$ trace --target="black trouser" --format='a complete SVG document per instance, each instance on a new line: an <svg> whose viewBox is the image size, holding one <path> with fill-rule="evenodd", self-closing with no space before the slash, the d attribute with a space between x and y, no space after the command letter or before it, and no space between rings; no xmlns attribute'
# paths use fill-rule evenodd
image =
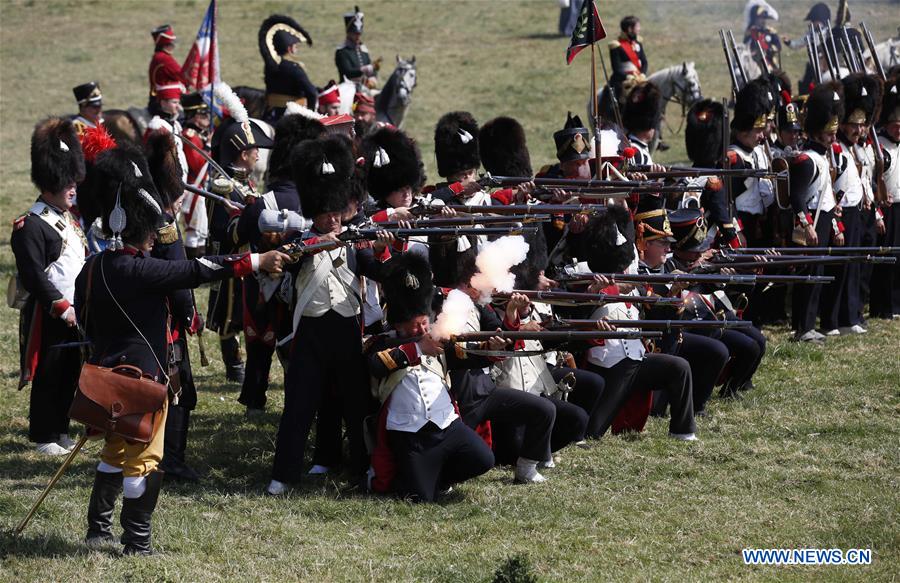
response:
<svg viewBox="0 0 900 583"><path fill-rule="evenodd" d="M490 470L494 464L494 457L491 450L480 436L457 418L443 431L430 421L416 433L389 430L386 435L398 469L395 481L395 489L401 496L408 496L418 501L429 502L435 499L439 489L473 478Z"/></svg>
<svg viewBox="0 0 900 583"><path fill-rule="evenodd" d="M723 370L728 362L730 353L728 347L720 340L704 335L684 331L676 355L686 360L690 367L693 383L692 396L694 413L703 411ZM663 415L669 402L669 396L668 392L660 390L656 387L651 387L657 391L654 395L654 414Z"/></svg>
<svg viewBox="0 0 900 583"><path fill-rule="evenodd" d="M331 468L336 468L342 464L342 416L338 388L332 385L327 387L324 397L320 403L316 418L316 428L314 452L312 461L314 465L319 465Z"/></svg>
<svg viewBox="0 0 900 583"><path fill-rule="evenodd" d="M583 440L588 420L588 415L581 407L557 398L538 397L549 402L555 409L555 419L550 439L550 452L557 452L571 443ZM525 438L525 427L521 425L511 425L507 423L491 421L492 441L496 464L509 465L515 463L522 450Z"/></svg>
<svg viewBox="0 0 900 583"><path fill-rule="evenodd" d="M871 284L870 305L870 316L878 318L890 318L895 314L900 314L900 254L894 256L898 258L898 263L892 265L884 264L874 265ZM886 233L879 237L879 245L884 246L900 246L900 203L894 203L883 209Z"/></svg>
<svg viewBox="0 0 900 583"><path fill-rule="evenodd" d="M275 351L274 347L261 342L249 341L246 344L246 352L245 375L238 402L251 409L264 409L267 401L266 392L268 388L272 362Z"/></svg>
<svg viewBox="0 0 900 583"><path fill-rule="evenodd" d="M285 382L285 402L277 437L272 479L284 482L300 482L305 449L311 427L326 389L332 383L337 386L348 436L350 455L350 470L354 475L363 473L368 465L363 436L363 420L369 411L371 399L368 389L368 377L362 352L360 327L356 317L342 317L332 310L317 318L302 317L294 340Z"/></svg>
<svg viewBox="0 0 900 583"><path fill-rule="evenodd" d="M799 335L815 329L816 319L819 312L820 299L822 292L822 284L808 285L794 285L792 300L792 328ZM830 245L833 213L822 211L815 229L817 234L819 246L826 246ZM823 266L809 266L808 275L819 276L823 274ZM812 211L811 215L815 216L815 211Z"/></svg>
<svg viewBox="0 0 900 583"><path fill-rule="evenodd" d="M476 411L466 412L465 416L466 424L473 428L485 421L491 421L493 435L495 421L500 429L497 433L513 432L519 427L523 427L523 436L516 457L522 457L537 461L544 461L550 459L551 449L551 435L556 417L556 411L552 403L542 397L521 390L497 388L478 404Z"/></svg>
<svg viewBox="0 0 900 583"><path fill-rule="evenodd" d="M553 380L558 382L569 373L575 374L576 383L568 397L568 403L575 405L584 410L588 420L594 415L603 393L605 384L604 378L598 374L587 370L558 367L550 370ZM580 436L575 441L583 440L587 425L582 431ZM561 421L558 416L554 431Z"/></svg>
<svg viewBox="0 0 900 583"><path fill-rule="evenodd" d="M603 377L605 384L601 398L594 412L590 417L586 433L587 437L598 439L604 435L611 425L616 415L629 398L633 380L643 361L632 360L625 358L613 366L606 368L588 364L589 370Z"/></svg>
<svg viewBox="0 0 900 583"><path fill-rule="evenodd" d="M868 247L876 246L879 244L877 231L875 206L873 205L866 209L861 210L862 231L859 246ZM864 306L869 303L870 295L870 285L873 273L873 264L869 263L864 263L860 265L860 291L859 306L860 312L859 317L861 322L865 320Z"/></svg>
<svg viewBox="0 0 900 583"><path fill-rule="evenodd" d="M841 265L827 266L824 270L824 275L836 277L834 281L823 288L821 303L821 326L823 330L830 330L842 327L848 327L859 323L859 293L860 263L851 263ZM862 233L862 225L860 211L855 207L844 208L842 214L842 222L845 228L844 232L845 246L859 246Z"/></svg>
<svg viewBox="0 0 900 583"><path fill-rule="evenodd" d="M683 434L694 433L696 429L694 418L692 379L691 368L687 361L680 357L657 353L647 353L633 379L631 392L649 390L661 390L667 394L671 412L669 431L674 434Z"/></svg>
<svg viewBox="0 0 900 583"><path fill-rule="evenodd" d="M748 305L744 315L745 319L751 320L758 325L774 322L786 317L785 310L786 291L780 286L767 286L763 284L757 284L751 290L748 296ZM775 234L779 219L777 205L771 205L765 214L759 215L738 211L737 215L741 222L745 238L749 247L768 247L775 246Z"/></svg>
<svg viewBox="0 0 900 583"><path fill-rule="evenodd" d="M29 440L35 443L48 443L57 441L61 435L69 433L69 423L68 414L80 374L81 362L81 353L79 347L51 349L53 345L68 342L77 342L79 338L75 328L68 327L64 321L43 312L38 316L42 318L40 334L40 355L31 385L29 416ZM32 302L26 308L31 309Z"/></svg>

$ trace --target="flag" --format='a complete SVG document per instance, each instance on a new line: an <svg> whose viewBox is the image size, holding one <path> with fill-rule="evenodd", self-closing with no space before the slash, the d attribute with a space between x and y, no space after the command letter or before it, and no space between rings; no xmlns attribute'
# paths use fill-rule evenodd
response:
<svg viewBox="0 0 900 583"><path fill-rule="evenodd" d="M201 92L206 102L212 104L212 98L213 84L220 82L219 58L216 27L216 0L211 0L205 16L202 22L195 41L190 50L182 66L182 75L191 89Z"/></svg>
<svg viewBox="0 0 900 583"><path fill-rule="evenodd" d="M595 42L606 38L606 33L597 10L595 0L584 0L581 12L573 32L571 42L566 52L566 56L567 64L570 64L575 57L581 50Z"/></svg>

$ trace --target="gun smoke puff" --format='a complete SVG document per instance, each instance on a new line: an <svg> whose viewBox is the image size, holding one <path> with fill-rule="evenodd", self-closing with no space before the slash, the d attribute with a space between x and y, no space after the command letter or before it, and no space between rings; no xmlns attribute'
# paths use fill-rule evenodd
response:
<svg viewBox="0 0 900 583"><path fill-rule="evenodd" d="M455 289L450 291L443 303L441 311L431 329L430 334L435 340L442 341L447 340L453 335L463 333L470 313L474 308L474 304L469 296L464 292Z"/></svg>
<svg viewBox="0 0 900 583"><path fill-rule="evenodd" d="M523 236L507 236L487 243L479 253L476 259L476 265L479 271L471 279L470 285L479 291L481 295L478 303L485 304L489 302L494 291L509 292L513 290L515 285L515 274L510 272L511 268L525 261L529 247Z"/></svg>

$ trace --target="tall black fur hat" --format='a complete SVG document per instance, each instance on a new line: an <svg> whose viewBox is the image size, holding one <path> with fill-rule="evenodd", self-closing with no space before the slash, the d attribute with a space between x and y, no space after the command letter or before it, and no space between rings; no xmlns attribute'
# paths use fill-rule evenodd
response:
<svg viewBox="0 0 900 583"><path fill-rule="evenodd" d="M81 145L72 122L61 118L52 117L39 122L35 127L31 142L31 180L39 190L52 193L58 193L71 183L78 183L84 179L85 171L84 158Z"/></svg>
<svg viewBox="0 0 900 583"><path fill-rule="evenodd" d="M447 177L455 173L473 168L477 169L480 165L479 146L479 127L473 116L469 112L457 111L448 113L441 117L436 126L434 136L438 173L441 177Z"/></svg>
<svg viewBox="0 0 900 583"><path fill-rule="evenodd" d="M171 207L172 203L184 193L183 170L178 155L174 136L168 131L154 131L148 135L145 145L145 154L151 177L165 208Z"/></svg>
<svg viewBox="0 0 900 583"><path fill-rule="evenodd" d="M750 82L740 90L736 97L731 127L734 131L748 131L752 129L761 129L765 127L775 107L775 95L772 87L768 81L761 77Z"/></svg>
<svg viewBox="0 0 900 583"><path fill-rule="evenodd" d="M720 102L708 99L703 99L692 106L688 112L685 133L685 141L687 154L693 163L702 167L716 166L717 161L722 157L723 143L723 131L724 107Z"/></svg>
<svg viewBox="0 0 900 583"><path fill-rule="evenodd" d="M587 235L582 239L579 259L586 260L591 270L595 272L620 273L626 269L635 259L634 242L627 234L631 231L629 224L631 220L630 213L626 208L619 206L611 206L606 213L593 217L583 232Z"/></svg>
<svg viewBox="0 0 900 583"><path fill-rule="evenodd" d="M804 129L809 136L823 131L830 132L836 131L844 112L843 99L843 85L839 82L829 82L815 87L807 99L805 107Z"/></svg>
<svg viewBox="0 0 900 583"><path fill-rule="evenodd" d="M80 192L80 204L85 196L91 199L80 205L86 222L92 223L97 217L92 214L97 212L102 219L103 233L109 237L115 234L115 222L111 216L118 203L125 212L125 228L119 232L124 243L139 243L165 224L164 202L157 191L147 162L141 151L130 145L123 144L99 154L91 168L90 188L84 193Z"/></svg>
<svg viewBox="0 0 900 583"><path fill-rule="evenodd" d="M292 180L291 154L296 145L304 141L319 138L325 134L325 127L319 120L299 114L284 115L276 124L272 148L268 163L268 180Z"/></svg>
<svg viewBox="0 0 900 583"><path fill-rule="evenodd" d="M548 249L544 230L540 228L533 232L526 233L524 237L529 246L525 261L513 266L510 271L516 276L516 289L533 290L537 288L540 275L547 267L548 261Z"/></svg>
<svg viewBox="0 0 900 583"><path fill-rule="evenodd" d="M391 127L383 127L366 136L361 145L362 155L364 156L368 191L377 202L382 202L389 194L405 187L410 187L414 192L419 190L424 182L424 167L418 147L415 141L402 131Z"/></svg>
<svg viewBox="0 0 900 583"><path fill-rule="evenodd" d="M476 262L477 250L473 241L472 246L464 251L457 251L457 240L435 241L430 244L429 251L429 256L435 284L444 287L452 288L463 282L468 282L477 271Z"/></svg>
<svg viewBox="0 0 900 583"><path fill-rule="evenodd" d="M622 110L623 124L628 132L642 132L658 127L662 113L661 92L654 83L647 81L635 86L625 98Z"/></svg>
<svg viewBox="0 0 900 583"><path fill-rule="evenodd" d="M892 77L885 85L882 106L879 118L879 125L885 125L891 122L900 120L900 100L898 100L898 94L900 94L900 77Z"/></svg>
<svg viewBox="0 0 900 583"><path fill-rule="evenodd" d="M842 79L844 94L844 114L842 118L842 123L860 123L869 125L880 116L884 88L884 84L878 77L861 73L849 75Z"/></svg>
<svg viewBox="0 0 900 583"><path fill-rule="evenodd" d="M355 169L354 157L347 141L338 136L328 136L312 140L303 141L295 147L292 154L293 177L300 199L303 216L311 219L320 214L343 211L347 207L351 193L351 182Z"/></svg>
<svg viewBox="0 0 900 583"><path fill-rule="evenodd" d="M432 278L432 272L427 258L421 254L415 253L407 253L394 257L385 265L386 272L382 284L383 293L387 307L387 319L390 324L406 321L421 315L431 315L431 311L435 288Z"/></svg>
<svg viewBox="0 0 900 583"><path fill-rule="evenodd" d="M490 120L482 126L479 137L481 161L485 170L493 175L500 176L532 176L533 173L524 129L518 121L513 118L501 116Z"/></svg>

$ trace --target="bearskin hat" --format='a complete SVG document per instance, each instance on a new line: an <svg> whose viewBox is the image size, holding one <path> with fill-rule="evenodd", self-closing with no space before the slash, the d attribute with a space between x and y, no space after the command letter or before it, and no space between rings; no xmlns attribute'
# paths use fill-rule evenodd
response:
<svg viewBox="0 0 900 583"><path fill-rule="evenodd" d="M268 163L268 180L292 180L291 153L298 144L304 141L318 138L324 135L326 130L323 124L317 119L299 114L285 115L276 123L272 149Z"/></svg>
<svg viewBox="0 0 900 583"><path fill-rule="evenodd" d="M79 192L79 207L86 222L91 223L99 216L102 221L103 233L108 237L114 235L114 226L110 216L118 201L125 213L125 226L120 235L125 243L136 243L144 241L152 233L165 224L164 202L158 193L145 157L137 148L124 144L100 153L91 168L90 188L83 193Z"/></svg>
<svg viewBox="0 0 900 583"><path fill-rule="evenodd" d="M775 107L775 97L772 87L768 81L761 77L750 82L739 91L735 101L733 118L731 124L731 128L736 131L746 131L764 128Z"/></svg>
<svg viewBox="0 0 900 583"><path fill-rule="evenodd" d="M351 181L355 168L354 158L348 142L339 136L328 136L312 140L303 141L294 148L291 156L293 171L293 179L300 198L302 214L307 218L311 219L320 214L343 211L347 206L351 193Z"/></svg>
<svg viewBox="0 0 900 583"><path fill-rule="evenodd" d="M458 172L480 167L479 144L479 127L473 116L469 112L458 111L448 113L441 117L436 126L434 135L435 151L439 176L447 177Z"/></svg>
<svg viewBox="0 0 900 583"><path fill-rule="evenodd" d="M723 124L725 114L724 107L720 102L708 99L703 99L692 106L687 115L685 134L685 140L687 155L696 166L706 167L713 167L722 156Z"/></svg>
<svg viewBox="0 0 900 583"><path fill-rule="evenodd" d="M365 137L361 145L361 153L365 159L368 193L381 204L389 194L405 187L409 187L414 191L419 190L424 182L424 167L418 147L415 141L402 131L391 127L383 127Z"/></svg>
<svg viewBox="0 0 900 583"><path fill-rule="evenodd" d="M528 250L525 261L513 266L510 271L516 276L516 289L533 290L537 288L540 275L547 267L548 261L548 249L544 230L540 228L535 231L526 233L523 238L528 245Z"/></svg>
<svg viewBox="0 0 900 583"><path fill-rule="evenodd" d="M842 118L842 123L859 123L870 124L879 117L882 103L884 84L880 79L872 75L858 73L849 75L841 80L844 92L844 114Z"/></svg>
<svg viewBox="0 0 900 583"><path fill-rule="evenodd" d="M479 137L481 161L485 170L493 175L500 176L532 176L533 173L524 129L518 121L510 117L501 116L490 120L482 126Z"/></svg>
<svg viewBox="0 0 900 583"><path fill-rule="evenodd" d="M635 256L634 243L633 239L629 236L631 219L630 212L623 206L611 206L606 213L593 217L586 227L580 246L581 259L585 259L592 271L607 273L622 273L634 260Z"/></svg>
<svg viewBox="0 0 900 583"><path fill-rule="evenodd" d="M150 175L163 202L166 209L184 193L183 170L178 155L177 148L174 136L166 131L154 131L148 135L145 145L145 151Z"/></svg>
<svg viewBox="0 0 900 583"><path fill-rule="evenodd" d="M825 131L831 132L836 131L838 124L843 117L843 85L839 82L829 82L815 87L806 100L804 124L804 129L809 136Z"/></svg>
<svg viewBox="0 0 900 583"><path fill-rule="evenodd" d="M628 132L643 132L658 127L662 112L662 105L661 92L654 83L647 81L635 86L625 98L622 110L622 116L623 124Z"/></svg>
<svg viewBox="0 0 900 583"><path fill-rule="evenodd" d="M407 253L394 257L385 264L385 273L382 282L383 295L387 306L387 319L390 324L407 321L415 317L423 315L431 315L435 286L432 280L432 274L428 259L424 255L417 253Z"/></svg>
<svg viewBox="0 0 900 583"><path fill-rule="evenodd" d="M85 173L85 165L81 144L72 122L61 118L52 117L42 121L35 126L31 142L31 178L36 187L43 192L58 193L70 184L83 181Z"/></svg>
<svg viewBox="0 0 900 583"><path fill-rule="evenodd" d="M477 271L476 262L477 250L474 244L464 251L457 251L457 241L436 240L430 242L429 251L429 256L435 284L444 287L452 288L461 283L468 282Z"/></svg>
<svg viewBox="0 0 900 583"><path fill-rule="evenodd" d="M900 101L898 101L898 94L900 94L900 88L897 87L900 82L900 77L894 77L887 82L884 88L884 93L881 111L879 118L879 125L885 125L894 121L900 121Z"/></svg>

